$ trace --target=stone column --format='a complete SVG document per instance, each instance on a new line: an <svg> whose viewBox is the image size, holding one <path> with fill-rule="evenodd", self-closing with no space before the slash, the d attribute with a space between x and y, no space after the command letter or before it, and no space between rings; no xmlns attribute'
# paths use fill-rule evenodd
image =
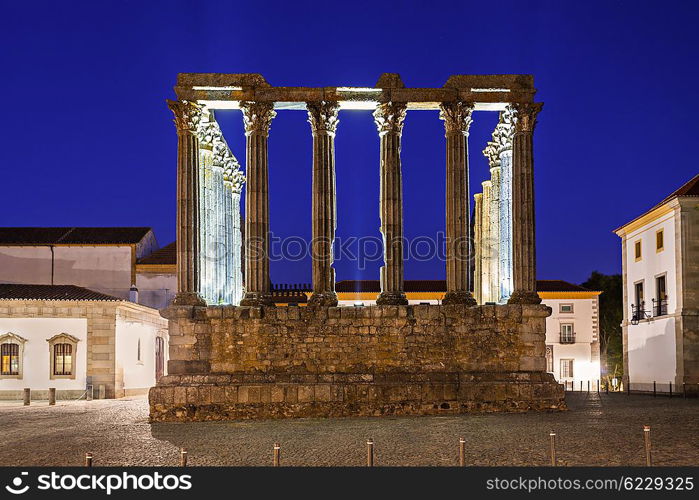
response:
<svg viewBox="0 0 699 500"><path fill-rule="evenodd" d="M499 290L500 286L499 279L500 245L500 188L501 182L500 171L500 161L497 149L497 144L490 140L483 153L489 161L490 173L490 188L489 205L483 209L488 211L489 228L488 233L490 236L488 243L489 247L488 259L489 271L488 269L489 281L488 288L490 295L488 301L495 302L499 301Z"/></svg>
<svg viewBox="0 0 699 500"><path fill-rule="evenodd" d="M493 136L493 140L496 144L500 165L500 220L499 229L500 233L499 242L499 301L503 303L507 302L513 290L512 279L512 230L511 226L512 216L512 195L511 191L512 179L512 146L514 130L513 111L512 107L508 105L506 109L500 113L500 119Z"/></svg>
<svg viewBox="0 0 699 500"><path fill-rule="evenodd" d="M469 272L469 263L473 257L468 228L470 222L469 207L470 202L468 162L468 134L472 120L473 104L461 102L445 103L440 105L440 119L444 120L446 143L446 280L447 291L441 303L446 304L462 304L475 305L476 303L470 291Z"/></svg>
<svg viewBox="0 0 699 500"><path fill-rule="evenodd" d="M333 266L333 248L336 226L335 148L334 150L334 139L338 123L339 103L322 101L307 103L308 119L311 126L313 138L312 222L312 265L313 293L309 301L310 306L336 307L338 303L335 287L335 276Z"/></svg>
<svg viewBox="0 0 699 500"><path fill-rule="evenodd" d="M482 254L481 250L482 244L482 193L478 193L474 195L474 236L473 241L474 257L473 292L474 298L478 303L482 303Z"/></svg>
<svg viewBox="0 0 699 500"><path fill-rule="evenodd" d="M516 117L513 144L512 186L513 285L515 289L507 302L513 304L537 304L541 302L536 290L535 222L533 160L533 134L536 122L536 118L543 105L542 103L517 103L513 105Z"/></svg>
<svg viewBox="0 0 699 500"><path fill-rule="evenodd" d="M247 186L246 199L245 244L246 274L246 292L240 306L273 306L270 290L269 267L269 210L268 187L268 137L271 121L276 115L272 103L252 102L241 102L240 107L243 113L246 137L246 180Z"/></svg>
<svg viewBox="0 0 699 500"><path fill-rule="evenodd" d="M373 114L380 138L380 174L381 178L380 199L381 232L383 237L385 265L381 269L381 292L375 301L379 305L404 305L408 303L403 288L404 283L403 266L403 227L402 204L402 179L400 155L402 129L407 110L406 103L387 102L379 104Z"/></svg>
<svg viewBox="0 0 699 500"><path fill-rule="evenodd" d="M490 232L491 228L490 219L491 191L492 184L490 180L482 181L481 222L481 284L481 297L482 303L493 302L493 296L491 288L491 274L492 248L491 244L492 236Z"/></svg>
<svg viewBox="0 0 699 500"><path fill-rule="evenodd" d="M202 116L202 108L195 103L187 101L168 101L168 105L173 113L178 135L177 176L177 275L178 287L177 294L173 301L173 305L206 305L199 292L199 266L200 262L199 249L199 144L197 132Z"/></svg>

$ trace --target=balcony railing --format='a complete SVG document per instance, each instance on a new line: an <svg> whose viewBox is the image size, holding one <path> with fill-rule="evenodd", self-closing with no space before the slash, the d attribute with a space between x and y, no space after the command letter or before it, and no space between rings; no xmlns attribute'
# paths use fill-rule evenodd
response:
<svg viewBox="0 0 699 500"><path fill-rule="evenodd" d="M649 318L651 317L645 309L645 303L641 302L640 304L631 305L632 312L631 319L631 324L638 324L642 320Z"/></svg>
<svg viewBox="0 0 699 500"><path fill-rule="evenodd" d="M577 335L574 332L570 333L560 333L560 343L563 344L574 344L575 342L575 335Z"/></svg>
<svg viewBox="0 0 699 500"><path fill-rule="evenodd" d="M667 299L653 299L653 315L654 317L666 315L668 314L667 310Z"/></svg>

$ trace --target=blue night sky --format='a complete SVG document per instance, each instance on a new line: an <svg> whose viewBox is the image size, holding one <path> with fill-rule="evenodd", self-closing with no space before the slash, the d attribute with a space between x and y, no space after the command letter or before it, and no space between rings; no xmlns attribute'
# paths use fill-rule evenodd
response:
<svg viewBox="0 0 699 500"><path fill-rule="evenodd" d="M697 173L699 45L699 8L693 3L620 1L484 2L461 1L399 2L203 1L35 2L2 2L0 17L0 90L3 100L0 128L3 207L0 226L153 226L161 246L175 238L176 134L165 99L172 98L177 72L261 73L274 86L373 86L382 72L399 72L407 86L440 87L451 74L533 73L539 100L546 102L535 134L538 277L582 282L592 270L620 272L620 243L611 230L646 210ZM379 140L369 111L341 112L337 148L338 237L378 236ZM403 134L404 214L406 237L433 236L444 229L444 128L435 111L409 112ZM276 235L310 237L311 136L304 112L288 111L279 113L270 132L271 228ZM487 175L487 164L481 153L496 122L496 113L475 113L470 141L472 192ZM244 140L240 112L228 111L217 114L233 152L244 161ZM310 282L310 263L273 262L273 282ZM407 261L406 279L444 278L443 263ZM337 279L378 278L378 262L361 271L356 262L337 262Z"/></svg>

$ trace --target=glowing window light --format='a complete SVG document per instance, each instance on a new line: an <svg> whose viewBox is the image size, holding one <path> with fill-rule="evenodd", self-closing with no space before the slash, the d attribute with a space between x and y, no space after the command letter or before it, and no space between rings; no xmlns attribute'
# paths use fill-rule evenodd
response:
<svg viewBox="0 0 699 500"><path fill-rule="evenodd" d="M193 86L192 88L193 90L212 91L241 91L243 87L237 86Z"/></svg>

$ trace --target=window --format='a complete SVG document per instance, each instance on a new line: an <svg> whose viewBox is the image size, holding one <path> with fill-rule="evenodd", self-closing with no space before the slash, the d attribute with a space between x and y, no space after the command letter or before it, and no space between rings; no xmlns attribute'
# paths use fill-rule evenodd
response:
<svg viewBox="0 0 699 500"><path fill-rule="evenodd" d="M653 315L658 316L667 315L667 305L666 282L666 277L664 274L656 277L656 296L653 302L654 308Z"/></svg>
<svg viewBox="0 0 699 500"><path fill-rule="evenodd" d="M66 376L72 375L73 368L72 359L73 359L72 352L72 345L67 343L58 343L53 345L54 356L53 375Z"/></svg>
<svg viewBox="0 0 699 500"><path fill-rule="evenodd" d="M62 333L46 340L49 344L50 360L50 379L75 379L78 365L76 361L77 349L79 339L66 333Z"/></svg>
<svg viewBox="0 0 699 500"><path fill-rule="evenodd" d="M19 375L19 344L7 342L0 345L0 352L2 369L1 371L2 375Z"/></svg>
<svg viewBox="0 0 699 500"><path fill-rule="evenodd" d="M644 299L644 293L643 280L634 284L634 302L631 307L632 309L632 321L636 322L642 320L646 318Z"/></svg>
<svg viewBox="0 0 699 500"><path fill-rule="evenodd" d="M552 373L553 371L553 347L552 345L548 345L547 344L545 353L546 363L546 371Z"/></svg>
<svg viewBox="0 0 699 500"><path fill-rule="evenodd" d="M141 356L141 339L139 338L137 342L137 362L141 362L142 361Z"/></svg>
<svg viewBox="0 0 699 500"><path fill-rule="evenodd" d="M26 339L12 333L6 333L0 337L0 378L5 378L22 379L23 357L23 350Z"/></svg>
<svg viewBox="0 0 699 500"><path fill-rule="evenodd" d="M568 303L570 304L559 304L559 312L562 313L573 313L574 311L574 307L572 303Z"/></svg>
<svg viewBox="0 0 699 500"><path fill-rule="evenodd" d="M573 367L574 359L560 359L560 378L573 378Z"/></svg>
<svg viewBox="0 0 699 500"><path fill-rule="evenodd" d="M656 252L660 252L664 250L664 231L665 230L661 229L656 232Z"/></svg>
<svg viewBox="0 0 699 500"><path fill-rule="evenodd" d="M560 343L565 344L570 344L575 343L575 339L574 326L572 323L565 323L560 325Z"/></svg>
<svg viewBox="0 0 699 500"><path fill-rule="evenodd" d="M642 253L641 240L639 240L634 243L635 262L636 261L640 261L642 257Z"/></svg>

